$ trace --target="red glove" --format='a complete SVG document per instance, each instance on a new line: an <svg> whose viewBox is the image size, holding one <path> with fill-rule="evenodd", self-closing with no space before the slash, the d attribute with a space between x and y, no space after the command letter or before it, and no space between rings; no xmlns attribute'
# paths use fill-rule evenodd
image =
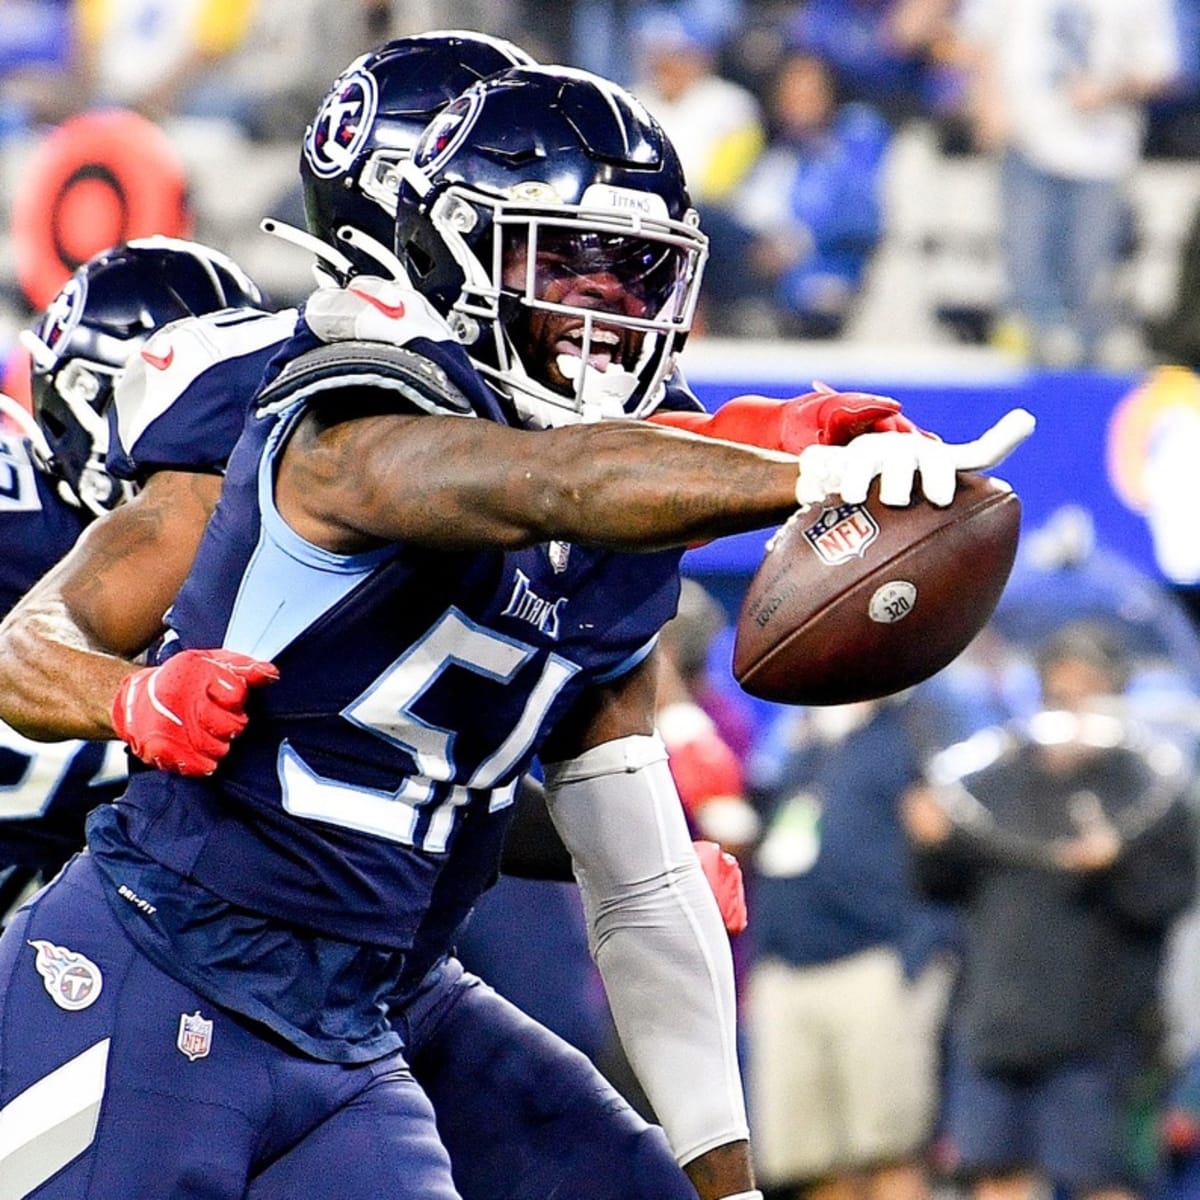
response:
<svg viewBox="0 0 1200 1200"><path fill-rule="evenodd" d="M659 412L650 417L651 422L688 430L706 436L796 455L812 444L844 445L864 432L924 432L901 413L901 404L893 398L860 392L837 392L818 382L812 392L787 400L750 395L735 397L713 414L690 412Z"/></svg>
<svg viewBox="0 0 1200 1200"><path fill-rule="evenodd" d="M744 931L748 920L742 871L736 858L713 841L694 841L694 846L703 870L716 898L727 931L731 934L738 934Z"/></svg>
<svg viewBox="0 0 1200 1200"><path fill-rule="evenodd" d="M227 752L232 739L244 729L248 719L244 712L249 689L277 680L278 672L274 665L229 650L183 650L158 667L139 670L123 680L114 698L111 714L113 729L139 759L160 769L190 776L211 775Z"/></svg>
<svg viewBox="0 0 1200 1200"><path fill-rule="evenodd" d="M701 808L709 801L742 798L745 791L742 768L737 756L720 734L712 720L698 705L690 701L678 701L665 706L657 715L659 730L668 750L669 768L689 820L695 829Z"/></svg>

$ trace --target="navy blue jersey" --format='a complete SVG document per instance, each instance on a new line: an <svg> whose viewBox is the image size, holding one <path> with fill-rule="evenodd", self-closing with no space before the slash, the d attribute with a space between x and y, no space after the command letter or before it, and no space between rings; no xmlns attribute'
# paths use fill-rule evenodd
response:
<svg viewBox="0 0 1200 1200"><path fill-rule="evenodd" d="M115 391L109 410L110 438L107 465L116 476L141 484L158 469L222 471L271 354L288 338L297 316L293 310L279 315L233 310L178 322L158 332L130 364ZM93 807L118 795L127 781L126 753L122 744L78 741L32 742L0 722L0 916L19 892L18 879L51 874L84 843L84 818ZM0 435L0 616L8 612L36 581L70 551L90 516L60 497L54 480L35 467L21 438Z"/></svg>
<svg viewBox="0 0 1200 1200"><path fill-rule="evenodd" d="M190 576L172 609L161 658L183 648L224 647L275 661L281 679L253 695L249 724L213 778L194 782L154 771L135 773L125 798L97 824L96 849L128 875L131 854L183 877L231 905L239 920L252 913L332 941L394 954L394 989L414 984L448 947L450 937L479 894L493 879L517 781L556 722L586 690L617 678L644 659L677 603L679 552L627 556L559 542L511 552L438 552L400 542L349 557L319 549L293 534L274 508L271 483L282 445L314 396L353 382L389 393L398 411L428 414L428 419L508 421L500 404L457 346L419 339L408 352L350 342L321 349L296 361L263 393L229 462L223 494ZM172 908L155 898L155 928L147 930L134 903L124 919L149 952L170 960ZM239 1008L239 979L211 968L230 948L211 949L203 982L224 1003Z"/></svg>
<svg viewBox="0 0 1200 1200"><path fill-rule="evenodd" d="M690 388L680 368L676 367L665 382L663 397L654 411L689 411L704 412L704 407Z"/></svg>
<svg viewBox="0 0 1200 1200"><path fill-rule="evenodd" d="M105 465L114 476L139 484L158 469L221 473L242 427L249 401L258 388L271 357L290 337L298 315L294 309L271 314L244 308L182 319L157 331L130 362L116 388L109 412L110 440Z"/></svg>
<svg viewBox="0 0 1200 1200"><path fill-rule="evenodd" d="M0 616L4 616L41 576L60 560L76 541L86 522L85 511L61 498L52 479L34 465L25 442L21 437L0 431L0 546Z"/></svg>
<svg viewBox="0 0 1200 1200"><path fill-rule="evenodd" d="M14 867L26 876L53 873L82 843L83 818L92 807L117 795L126 778L124 748L77 741L49 743L31 741L0 721L0 880ZM31 587L72 548L85 523L84 511L60 497L54 481L34 466L23 438L0 433L0 616L4 616ZM0 922L7 904L0 902ZM0 881L0 896L7 895Z"/></svg>

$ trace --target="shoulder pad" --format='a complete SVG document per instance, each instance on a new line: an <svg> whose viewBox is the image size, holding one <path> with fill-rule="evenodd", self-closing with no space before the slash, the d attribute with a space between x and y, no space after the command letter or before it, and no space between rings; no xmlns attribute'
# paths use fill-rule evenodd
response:
<svg viewBox="0 0 1200 1200"><path fill-rule="evenodd" d="M256 310L230 310L219 313L184 318L155 331L138 353L133 354L114 388L113 403L120 441L127 448L132 448L145 429L182 399L207 372L286 341L296 320L295 309L272 314ZM243 395L244 411L257 379ZM183 401L190 406L194 401L189 398Z"/></svg>
<svg viewBox="0 0 1200 1200"><path fill-rule="evenodd" d="M394 392L402 402L401 407L411 406L428 413L464 416L474 415L470 403L441 367L424 355L405 348L378 342L353 340L319 346L302 354L288 363L270 385L259 393L255 404L260 412L278 411L322 392L349 387L365 387Z"/></svg>

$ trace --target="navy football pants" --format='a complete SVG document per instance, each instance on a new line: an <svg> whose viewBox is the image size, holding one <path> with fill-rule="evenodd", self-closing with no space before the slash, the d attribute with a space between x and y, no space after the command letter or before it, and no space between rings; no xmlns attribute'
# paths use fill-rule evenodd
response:
<svg viewBox="0 0 1200 1200"><path fill-rule="evenodd" d="M696 1192L674 1160L661 1128L648 1125L598 1072L587 1057L522 1012L452 960L433 971L403 1017L392 1014L407 1042L413 1073L434 1105L440 1137L450 1153L455 1181L465 1200L695 1200Z"/></svg>
<svg viewBox="0 0 1200 1200"><path fill-rule="evenodd" d="M154 967L127 939L109 910L98 873L84 854L17 916L0 941L0 1200L163 1200L331 1200L538 1200L561 1195L577 1200L694 1199L694 1192L671 1158L661 1131L643 1123L583 1057L449 961L434 973L397 1021L408 1038L418 1082L399 1053L362 1066L340 1066L305 1058L249 1022L224 1012Z"/></svg>

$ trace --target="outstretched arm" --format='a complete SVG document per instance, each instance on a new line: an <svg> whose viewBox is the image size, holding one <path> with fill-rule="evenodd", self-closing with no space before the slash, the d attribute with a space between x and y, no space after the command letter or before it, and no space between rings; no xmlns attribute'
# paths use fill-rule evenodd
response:
<svg viewBox="0 0 1200 1200"><path fill-rule="evenodd" d="M639 422L611 422L532 432L508 428L486 420L388 414L324 423L316 411L305 418L285 450L277 478L276 504L293 529L311 542L337 552L350 552L386 541L401 540L449 550L522 547L556 539L627 551L648 551L780 522L795 509L796 458L712 440Z"/></svg>
<svg viewBox="0 0 1200 1200"><path fill-rule="evenodd" d="M803 503L838 491L847 502L861 502L872 479L879 478L885 503L906 504L918 476L930 500L941 505L953 499L956 472L996 465L1033 430L1033 418L1017 409L975 442L953 446L917 433L884 432L861 435L844 446L813 445L796 457L639 422L617 421L532 432L505 427L486 420L389 414L350 417L342 401L326 420L320 408L307 413L285 449L277 478L275 502L296 533L324 548L345 554L397 539L446 550L523 547L557 539L624 551L649 551L778 524Z"/></svg>
<svg viewBox="0 0 1200 1200"><path fill-rule="evenodd" d="M73 550L18 603L0 626L0 717L29 737L42 740L71 738L102 739L114 737L109 711L119 683L137 668L132 659L159 635L166 610L187 573L221 485L219 476L167 471L153 475L135 498L90 526Z"/></svg>

